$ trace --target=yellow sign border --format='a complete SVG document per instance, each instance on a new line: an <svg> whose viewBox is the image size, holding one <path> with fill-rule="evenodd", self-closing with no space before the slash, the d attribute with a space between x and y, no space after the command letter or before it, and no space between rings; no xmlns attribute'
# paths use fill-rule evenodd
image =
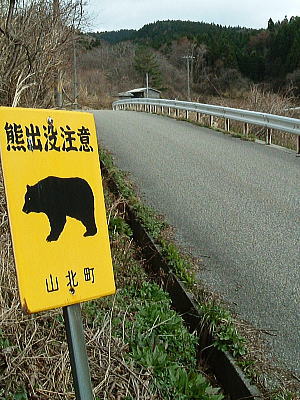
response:
<svg viewBox="0 0 300 400"><path fill-rule="evenodd" d="M32 313L90 300L115 293L115 288L109 241L99 160L97 137L93 114L88 113L56 110L48 110L0 107L0 142L2 165L18 280L21 304L25 312ZM93 192L95 220L98 230L94 236L83 236L86 228L81 221L67 215L63 230L58 239L47 243L46 239L49 235L49 215L44 212L33 211L27 214L22 211L26 202L25 198L28 187L43 188L43 193L48 184L46 177L57 176L65 186L68 178L80 178L86 181ZM81 205L82 191L80 195L71 197L65 203L71 205L74 197ZM48 292L52 278L54 285L58 282L59 290ZM56 197L62 191L54 189ZM41 197L47 198L46 194ZM85 209L82 205L81 210Z"/></svg>

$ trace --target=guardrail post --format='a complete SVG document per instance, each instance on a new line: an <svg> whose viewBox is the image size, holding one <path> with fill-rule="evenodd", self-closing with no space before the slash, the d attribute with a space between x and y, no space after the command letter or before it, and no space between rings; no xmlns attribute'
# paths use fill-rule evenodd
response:
<svg viewBox="0 0 300 400"><path fill-rule="evenodd" d="M118 101L113 103L113 109L118 110L144 110L151 113L154 109L157 114L159 108L161 113L167 112L165 110L167 107L169 116L173 116L177 119L185 113L187 120L189 117L189 111L196 112L196 121L202 123L208 120L209 127L213 128L214 122L213 116L225 119L225 129L229 131L231 120L240 121L243 125L243 132L247 137L250 133L250 125L256 125L261 126L267 129L266 138L266 144L272 144L272 130L280 131L284 131L298 136L297 141L297 154L300 154L300 119L252 111L211 105L208 107L204 104L162 99L156 101L152 99L146 99L141 101L146 103L142 106L139 101L129 99L126 101Z"/></svg>
<svg viewBox="0 0 300 400"><path fill-rule="evenodd" d="M230 130L230 120L227 118L225 118L225 131L229 132Z"/></svg>
<svg viewBox="0 0 300 400"><path fill-rule="evenodd" d="M271 145L272 141L272 130L271 128L267 128L266 139L266 143L267 145Z"/></svg>

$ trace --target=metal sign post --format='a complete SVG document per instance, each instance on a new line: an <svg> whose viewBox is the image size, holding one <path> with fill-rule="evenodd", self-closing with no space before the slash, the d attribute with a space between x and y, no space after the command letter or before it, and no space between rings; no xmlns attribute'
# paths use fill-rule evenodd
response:
<svg viewBox="0 0 300 400"><path fill-rule="evenodd" d="M84 336L81 315L80 304L74 304L74 305L63 307L63 314L65 323L66 333L70 357L72 374L73 378L75 392L77 400L94 400L92 389L91 380Z"/></svg>

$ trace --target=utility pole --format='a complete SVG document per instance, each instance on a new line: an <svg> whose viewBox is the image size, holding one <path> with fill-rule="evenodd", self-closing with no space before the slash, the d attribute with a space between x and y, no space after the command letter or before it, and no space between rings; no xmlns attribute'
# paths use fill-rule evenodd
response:
<svg viewBox="0 0 300 400"><path fill-rule="evenodd" d="M76 44L76 35L74 32L73 43L73 93L74 101L73 106L75 110L78 108L78 89L77 70L77 63Z"/></svg>
<svg viewBox="0 0 300 400"><path fill-rule="evenodd" d="M58 68L55 74L54 93L54 102L56 107L61 108L63 103L62 94L62 81L61 72ZM59 28L60 22L60 7L59 0L53 0L52 7L53 5L53 22L56 30L57 28L57 31L60 27Z"/></svg>
<svg viewBox="0 0 300 400"><path fill-rule="evenodd" d="M187 60L187 96L189 102L191 100L190 91L190 59L192 63L192 60L196 58L195 57L190 55L187 55L182 58Z"/></svg>
<svg viewBox="0 0 300 400"><path fill-rule="evenodd" d="M146 72L146 96L148 99L149 95L149 74L150 73Z"/></svg>

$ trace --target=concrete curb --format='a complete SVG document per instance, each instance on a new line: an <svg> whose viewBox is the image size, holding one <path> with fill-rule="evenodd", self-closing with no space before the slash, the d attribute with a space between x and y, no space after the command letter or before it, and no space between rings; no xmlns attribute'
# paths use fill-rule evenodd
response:
<svg viewBox="0 0 300 400"><path fill-rule="evenodd" d="M230 399L235 400L246 398L264 398L257 388L251 384L230 354L219 350L212 346L212 338L207 328L203 327L201 315L198 305L192 294L187 291L183 283L175 275L171 270L166 261L159 248L138 219L135 212L131 207L127 205L126 214L126 219L133 232L133 238L138 244L150 270L151 274L160 274L164 284L164 288L169 294L174 308L183 318L190 332L196 332L198 337L198 358L199 362L205 362L213 372L225 391L230 397ZM109 179L108 184L111 191L120 196L119 189L111 177L103 162L101 160L101 168L103 172Z"/></svg>

